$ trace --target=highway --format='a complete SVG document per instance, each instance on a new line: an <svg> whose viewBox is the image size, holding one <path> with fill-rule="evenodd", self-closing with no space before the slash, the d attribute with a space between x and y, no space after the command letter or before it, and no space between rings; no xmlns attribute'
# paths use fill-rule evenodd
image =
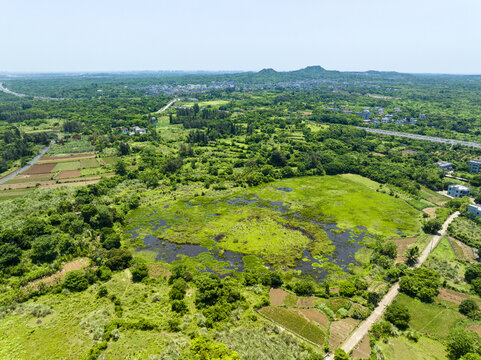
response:
<svg viewBox="0 0 481 360"><path fill-rule="evenodd" d="M25 97L29 96L29 95L18 93L15 92L10 90L3 85L4 84L0 82L0 91L1 91L5 93L19 97ZM34 96L32 97L36 99L47 100L65 100L62 98L57 98L38 96Z"/></svg>
<svg viewBox="0 0 481 360"><path fill-rule="evenodd" d="M166 110L177 101L180 99L177 98L175 99L174 99L165 106L156 112L158 114L164 112Z"/></svg>
<svg viewBox="0 0 481 360"><path fill-rule="evenodd" d="M450 139L415 134L386 130L364 127L356 127L356 128L365 130L366 132L392 136L403 137L409 138L426 141L456 145L458 145L475 148L481 149L481 143Z"/></svg>
<svg viewBox="0 0 481 360"><path fill-rule="evenodd" d="M350 337L344 342L340 348L344 350L346 353L350 353L369 331L373 324L377 322L383 315L386 307L390 305L399 293L399 283L397 281L379 303L377 307L375 308L367 319L363 321ZM442 237L444 236L450 223L459 215L459 211L450 215L443 225L440 231L429 243L419 257L415 267L420 267L437 245ZM324 358L328 360L334 360L334 355L330 353Z"/></svg>

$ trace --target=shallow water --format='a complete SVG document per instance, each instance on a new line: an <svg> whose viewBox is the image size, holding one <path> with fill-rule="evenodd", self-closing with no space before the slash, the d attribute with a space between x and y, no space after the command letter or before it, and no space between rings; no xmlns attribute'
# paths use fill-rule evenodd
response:
<svg viewBox="0 0 481 360"><path fill-rule="evenodd" d="M366 232L366 228L361 227L357 227L356 231L349 230L341 231L335 224L322 222L313 220L312 222L325 230L327 235L335 246L335 251L329 255L324 255L322 260L314 258L306 248L303 252L302 259L298 261L296 265L293 269L302 271L303 274L308 274L319 280L325 278L329 274L329 270L319 267L314 267L313 264L317 264L321 265L327 262L334 264L344 271L349 271L349 264L356 264L355 254L363 245L361 244L365 237L373 238L374 236ZM179 255L194 257L204 253L210 253L215 260L225 262L224 269L242 271L244 268L243 254L225 250L221 250L214 246L209 249L208 247L196 244L176 244L164 240L160 240L152 235L149 235L143 238L144 245L136 251L148 250L157 252L156 260L171 263L176 260L180 259ZM238 198L226 200L229 205L238 206L245 206L251 204L256 204L260 207L268 207L283 214L288 213L288 209L281 201L263 201L257 198L252 199ZM155 231L160 228L162 231L170 227L165 220L160 218L151 221L148 229ZM131 238L137 238L139 227L131 231ZM218 216L220 214L210 214L207 219ZM186 205L190 207L193 205L186 201ZM294 214L293 216L300 217L299 215Z"/></svg>

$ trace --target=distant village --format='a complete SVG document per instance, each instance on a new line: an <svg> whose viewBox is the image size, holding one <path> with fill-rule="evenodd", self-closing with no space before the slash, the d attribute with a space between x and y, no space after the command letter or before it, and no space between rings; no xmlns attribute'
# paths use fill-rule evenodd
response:
<svg viewBox="0 0 481 360"><path fill-rule="evenodd" d="M129 136L146 134L146 130L145 128L141 128L137 126L133 127L129 127L131 128L124 127L120 128L120 133L124 134L128 134Z"/></svg>

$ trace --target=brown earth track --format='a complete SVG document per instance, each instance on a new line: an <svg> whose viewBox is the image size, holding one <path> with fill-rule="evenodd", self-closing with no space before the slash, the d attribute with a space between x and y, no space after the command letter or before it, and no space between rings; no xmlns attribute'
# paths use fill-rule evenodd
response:
<svg viewBox="0 0 481 360"><path fill-rule="evenodd" d="M440 288L438 298L441 300L447 301L452 303L456 305L458 305L464 300L469 298L470 296L467 294L462 293L452 290L444 288Z"/></svg>
<svg viewBox="0 0 481 360"><path fill-rule="evenodd" d="M82 178L77 180L79 181L67 182L61 182L57 183L55 180L47 181L43 181L23 183L13 184L8 184L0 185L0 191L3 190L21 189L28 188L35 188L38 183L40 188L54 188L64 186L75 186L95 184L95 183L99 182L100 178L93 180L85 180L88 178Z"/></svg>
<svg viewBox="0 0 481 360"><path fill-rule="evenodd" d="M285 299L289 293L281 289L277 289L271 288L269 292L269 297L271 305L278 306L282 306L284 302Z"/></svg>
<svg viewBox="0 0 481 360"><path fill-rule="evenodd" d="M39 164L37 163L22 173L26 175L39 174L43 174L52 172L52 171L56 165L56 163L45 163Z"/></svg>

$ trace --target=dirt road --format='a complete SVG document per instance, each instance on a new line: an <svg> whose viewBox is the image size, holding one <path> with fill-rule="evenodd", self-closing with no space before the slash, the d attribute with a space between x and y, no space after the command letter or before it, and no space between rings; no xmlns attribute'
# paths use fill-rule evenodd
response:
<svg viewBox="0 0 481 360"><path fill-rule="evenodd" d="M365 319L349 338L342 344L341 348L347 353L351 352L368 332L372 325L381 318L387 306L390 305L399 293L399 283L395 283L366 320ZM457 211L447 218L440 231L429 243L419 257L415 267L420 267L424 262L443 236L444 236L450 223L460 214ZM335 359L333 354L330 354L324 358L326 359L331 360Z"/></svg>
<svg viewBox="0 0 481 360"><path fill-rule="evenodd" d="M165 106L156 112L158 114L164 112L166 110L177 101L180 99L175 98L177 99L175 99L170 102Z"/></svg>

